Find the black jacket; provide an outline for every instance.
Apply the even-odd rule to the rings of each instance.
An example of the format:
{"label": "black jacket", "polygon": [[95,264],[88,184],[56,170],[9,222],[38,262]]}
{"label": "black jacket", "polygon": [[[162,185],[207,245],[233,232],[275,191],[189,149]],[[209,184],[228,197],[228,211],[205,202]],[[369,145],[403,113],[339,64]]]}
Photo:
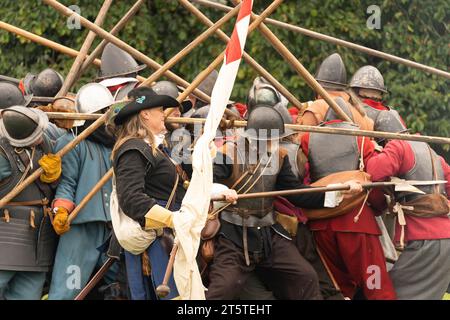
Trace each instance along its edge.
{"label": "black jacket", "polygon": [[[271,226],[255,228],[249,227],[247,236],[248,242],[248,248],[249,252],[256,252],[261,254],[266,258],[270,256],[271,252],[271,233],[275,232],[290,240],[290,234],[279,224],[277,223]],[[281,167],[276,180],[275,190],[301,189],[309,186],[301,184],[297,177],[293,173],[287,156],[281,161]],[[299,194],[286,197],[290,202],[299,207],[308,208],[323,208],[325,199],[325,193],[310,193],[308,194]],[[226,154],[218,153],[213,169],[214,181],[217,182],[229,178],[232,174],[233,166],[230,158],[226,159]],[[221,219],[221,226],[219,234],[230,240],[239,247],[243,248],[243,227],[229,223]],[[275,191],[273,190],[265,190],[268,191]]]}
{"label": "black jacket", "polygon": [[[287,156],[282,159],[281,168],[278,174],[276,182],[275,190],[279,190],[300,189],[310,187],[301,183],[292,171],[288,158]],[[291,203],[298,207],[314,209],[319,208],[323,208],[325,199],[325,193],[309,193],[307,194],[302,194],[287,196],[286,197]],[[213,169],[214,178],[214,182],[222,181],[230,177],[233,169],[232,160],[229,158],[225,160],[219,158],[222,158],[226,156],[220,153],[219,153],[216,158]],[[248,193],[252,193],[251,189]],[[265,190],[268,191],[275,191],[273,190]]]}
{"label": "black jacket", "polygon": [[[113,160],[113,167],[115,172],[117,193],[120,206],[126,215],[137,221],[143,226],[145,225],[145,214],[156,204],[166,203],[169,198],[175,183],[177,174],[176,167],[172,162],[164,149],[160,146],[155,154],[152,153],[152,149],[146,142],[141,139],[130,139],[123,144],[117,151]],[[175,203],[180,204],[186,192],[183,186],[183,179],[180,178],[178,184],[174,200]]]}

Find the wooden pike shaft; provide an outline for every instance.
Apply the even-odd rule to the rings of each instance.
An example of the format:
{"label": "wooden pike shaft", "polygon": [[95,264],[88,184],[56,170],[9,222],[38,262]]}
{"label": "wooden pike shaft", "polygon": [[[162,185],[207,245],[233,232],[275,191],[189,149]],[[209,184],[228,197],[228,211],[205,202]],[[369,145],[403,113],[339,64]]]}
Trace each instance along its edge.
{"label": "wooden pike shaft", "polygon": [[[42,45],[50,48],[54,50],[65,54],[74,57],[76,57],[79,53],[78,51],[42,37],[35,34],[14,26],[10,24],[0,21],[0,28],[7,31],[23,37],[29,40]],[[93,63],[97,66],[100,66],[100,59],[95,59]]]}
{"label": "wooden pike shaft", "polygon": [[[269,28],[264,25],[264,23],[261,23],[258,28],[263,35],[274,47],[283,57],[297,72],[300,76],[304,78],[308,85],[319,94],[336,113],[342,120],[350,122],[354,122],[342,110],[326,91],[315,79],[309,72],[300,62],[288,49],[270,30]],[[252,19],[259,19],[259,17],[252,13]],[[238,1],[232,1],[236,3]]]}
{"label": "wooden pike shaft", "polygon": [[[122,29],[137,12],[145,1],[146,0],[138,0],[120,20],[109,32],[111,35],[115,35],[122,30]],[[109,41],[103,40],[100,43],[84,61],[80,72],[83,73],[89,66],[101,53],[108,42]]]}
{"label": "wooden pike shaft", "polygon": [[[450,138],[434,136],[426,136],[375,131],[352,129],[333,128],[314,126],[309,126],[293,124],[286,124],[284,128],[300,132],[311,132],[329,134],[336,134],[354,136],[362,136],[374,138],[380,138],[413,141],[417,141],[440,144],[450,144]],[[61,113],[59,112],[47,112],[48,117],[51,119],[76,120],[95,120],[102,115],[96,114]],[[166,123],[193,124],[201,124],[205,123],[206,119],[194,118],[173,117],[166,118]],[[247,121],[236,121],[225,120],[226,124],[232,126],[241,128],[246,127]]]}
{"label": "wooden pike shaft", "polygon": [[205,31],[169,60],[143,82],[142,81],[141,86],[149,85],[158,79],[178,62],[188,54],[196,47],[203,42],[234,16],[239,12],[240,5],[235,7],[223,17],[214,24],[213,24]]}
{"label": "wooden pike shaft", "polygon": [[[93,132],[105,122],[107,115],[103,113],[99,118],[74,139],[55,154],[62,157],[75,147],[79,143],[83,140],[89,135]],[[41,176],[44,170],[40,167],[30,175],[21,183],[17,186],[0,200],[0,208],[2,208],[24,190],[28,186]]]}
{"label": "wooden pike shaft", "polygon": [[[186,90],[186,91],[182,93],[179,97],[179,101],[183,101],[189,95],[189,91],[192,91],[192,89],[197,87],[207,76],[223,62],[224,55],[225,51],[223,51],[210,65],[199,74]],[[254,30],[263,20],[265,18],[271,14],[282,2],[284,0],[274,0],[270,6],[266,8],[259,18],[252,22],[248,30],[248,34]]]}
{"label": "wooden pike shaft", "polygon": [[[428,73],[444,77],[450,80],[450,73],[445,71],[406,59],[397,56],[373,49],[347,41],[333,37],[317,32],[287,23],[276,20],[274,19],[268,18],[263,22],[276,26],[319,40],[328,42],[336,45],[345,47],[390,61],[396,63],[402,64]],[[231,10],[232,7],[206,0],[191,0],[194,2],[208,7],[212,7],[226,12]]]}
{"label": "wooden pike shaft", "polygon": [[[185,100],[195,88],[197,88],[204,79],[223,62],[225,51],[223,51],[207,68],[203,70],[185,90],[184,92],[180,94],[177,100],[180,102]],[[271,5],[267,7],[261,15],[260,18],[256,19],[250,25],[248,30],[248,34],[251,32],[262,22],[263,18],[268,16],[281,4],[283,0],[275,0]],[[174,109],[168,109],[166,113],[165,112],[166,117],[170,116],[170,115]],[[225,108],[225,113],[229,114],[233,116],[237,116],[229,110]]]}
{"label": "wooden pike shaft", "polygon": [[68,220],[69,225],[76,218],[79,213],[92,198],[112,177],[113,175],[113,170],[112,168],[107,171],[107,172],[97,183],[81,201],[76,207],[70,214]]}
{"label": "wooden pike shaft", "polygon": [[[100,27],[99,27],[85,18],[76,13],[55,0],[42,0],[45,4],[49,5],[65,16],[74,16],[78,18],[83,26],[94,32],[100,37],[112,43],[121,49],[127,52],[140,61],[144,63],[154,70],[158,69],[162,66],[155,61],[118,38],[112,35]],[[179,85],[185,87],[190,87],[189,83],[170,71],[168,71],[164,74],[170,79]],[[206,101],[210,101],[211,98],[195,87],[190,88],[189,94],[193,92]]]}
{"label": "wooden pike shaft", "polygon": [[[259,192],[243,194],[238,194],[238,200],[245,199],[251,199],[267,197],[287,196],[299,194],[314,193],[322,193],[332,191],[342,191],[349,190],[351,186],[345,185],[340,186],[330,187],[314,187],[302,189],[296,189],[279,191]],[[391,186],[397,184],[394,182],[375,182],[371,183],[365,183],[361,186],[365,189],[375,188],[380,187]],[[219,201],[224,200],[224,197],[219,196],[215,197],[212,197],[211,201]]]}
{"label": "wooden pike shaft", "polygon": [[[72,65],[70,70],[60,90],[57,95],[57,97],[62,97],[66,95],[78,77],[81,73],[80,69],[85,58],[95,38],[96,34],[91,31],[89,31],[79,52],[75,60]],[[99,26],[103,25],[104,20],[112,2],[112,0],[105,0],[100,10],[94,23]]]}
{"label": "wooden pike shaft", "polygon": [[[294,106],[301,109],[302,103],[292,94],[276,79],[248,54],[244,50],[243,55],[244,60],[279,91],[282,95],[286,97],[289,102]],[[212,26],[213,22],[207,17],[198,9],[187,0],[179,0],[182,5],[192,13],[204,24],[208,26]],[[230,39],[222,30],[218,29],[216,33],[225,43],[229,43]]]}
{"label": "wooden pike shaft", "polygon": [[115,261],[114,260],[116,259],[109,257],[106,261],[98,271],[92,278],[88,283],[74,299],[75,300],[83,300],[95,286],[103,277],[110,268]]}
{"label": "wooden pike shaft", "polygon": [[[2,21],[0,21],[0,28],[4,30],[15,34],[23,37],[29,40],[44,46],[72,57],[78,57],[79,51],[60,44],[58,43],[40,36],[9,24]],[[100,67],[101,63],[101,59],[95,59],[91,62],[97,67]],[[146,78],[139,76],[136,78],[140,81],[144,81]]]}

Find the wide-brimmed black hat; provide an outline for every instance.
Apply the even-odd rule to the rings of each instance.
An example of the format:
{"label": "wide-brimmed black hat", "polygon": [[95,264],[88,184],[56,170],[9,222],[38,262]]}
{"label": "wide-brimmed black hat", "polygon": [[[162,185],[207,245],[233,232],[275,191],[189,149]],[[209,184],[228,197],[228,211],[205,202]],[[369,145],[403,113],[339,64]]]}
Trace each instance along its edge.
{"label": "wide-brimmed black hat", "polygon": [[120,109],[120,110],[115,117],[114,122],[117,125],[121,125],[131,116],[138,113],[142,110],[160,107],[164,109],[176,107],[179,107],[179,104],[177,100],[169,96],[165,95],[159,95],[149,88],[146,87],[145,94],[133,96],[134,100],[130,102]]}

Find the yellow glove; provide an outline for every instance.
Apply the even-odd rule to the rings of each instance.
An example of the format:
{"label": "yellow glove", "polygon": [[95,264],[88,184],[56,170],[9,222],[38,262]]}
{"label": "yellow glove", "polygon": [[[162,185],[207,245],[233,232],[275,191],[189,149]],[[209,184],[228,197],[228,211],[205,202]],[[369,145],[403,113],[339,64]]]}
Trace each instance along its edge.
{"label": "yellow glove", "polygon": [[166,209],[158,205],[154,205],[145,216],[145,230],[152,229],[167,227],[173,228],[173,215],[172,211]]}
{"label": "yellow glove", "polygon": [[55,231],[58,235],[61,235],[70,230],[70,225],[68,219],[69,214],[67,210],[63,207],[58,207],[54,209],[55,211],[55,215],[53,219],[53,227]]}
{"label": "yellow glove", "polygon": [[47,183],[51,183],[57,180],[60,176],[62,171],[61,164],[61,157],[50,153],[46,155],[45,155],[38,161],[44,172],[41,174],[40,179],[43,182]]}

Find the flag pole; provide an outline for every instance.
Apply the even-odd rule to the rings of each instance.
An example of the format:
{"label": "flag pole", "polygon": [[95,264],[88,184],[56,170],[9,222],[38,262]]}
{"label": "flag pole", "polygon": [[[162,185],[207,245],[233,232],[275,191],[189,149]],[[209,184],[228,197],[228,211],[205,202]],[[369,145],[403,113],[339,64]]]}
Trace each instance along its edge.
{"label": "flag pole", "polygon": [[[328,93],[315,79],[309,72],[278,38],[266,27],[264,23],[260,23],[258,27],[259,30],[263,35],[274,47],[279,53],[294,69],[307,83],[314,91],[324,99],[327,103],[336,113],[339,117],[341,119],[348,122],[353,122],[350,118],[337,104]],[[259,17],[252,13],[252,19],[259,19]],[[236,3],[239,1],[233,0],[232,2]]]}
{"label": "flag pole", "polygon": [[[194,88],[198,87],[203,80],[214,70],[223,62],[225,51],[223,51],[212,63],[199,74],[197,76],[194,80],[185,90],[179,97],[179,101],[183,101],[187,98]],[[281,4],[283,0],[274,0],[270,6],[266,8],[259,18],[254,20],[251,24],[248,29],[248,34],[252,31],[268,16]],[[167,116],[171,114],[166,114]]]}
{"label": "flag pole", "polygon": [[240,8],[239,4],[219,20],[215,23],[214,23],[206,30],[169,60],[165,63],[157,70],[144,81],[139,85],[142,86],[149,85],[157,80],[166,72],[171,68],[178,62],[188,54],[196,47],[203,42],[233,17],[237,14]]}
{"label": "flag pole", "polygon": [[[244,50],[243,55],[244,60],[272,85],[294,106],[301,110],[302,104],[296,97],[292,94],[275,78],[247,53]],[[193,5],[187,0],[179,0],[182,5],[198,18],[201,22],[207,26],[213,25],[213,22],[197,8]],[[229,43],[230,39],[222,30],[218,29],[216,33],[220,38],[220,39],[226,43]]]}
{"label": "flag pole", "polygon": [[[287,30],[302,34],[312,38],[355,50],[366,54],[378,57],[391,62],[402,64],[415,69],[440,76],[450,79],[450,74],[449,72],[432,67],[407,59],[403,58],[377,50],[353,43],[304,28],[270,18],[266,18],[265,22],[272,25],[283,28]],[[200,4],[207,7],[210,7],[224,11],[228,11],[232,9],[232,7],[206,0],[192,0],[192,2]]]}

